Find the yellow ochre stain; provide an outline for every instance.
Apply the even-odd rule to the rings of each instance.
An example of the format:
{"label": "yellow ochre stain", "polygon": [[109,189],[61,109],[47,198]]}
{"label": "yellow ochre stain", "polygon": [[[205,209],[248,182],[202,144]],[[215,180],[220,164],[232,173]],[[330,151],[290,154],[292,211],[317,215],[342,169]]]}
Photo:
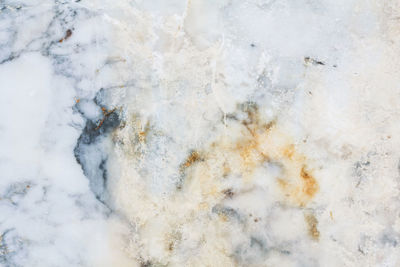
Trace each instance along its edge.
{"label": "yellow ochre stain", "polygon": [[[276,181],[284,196],[292,205],[302,207],[306,206],[319,190],[319,185],[308,165],[307,157],[301,153],[297,151],[296,146],[291,139],[279,126],[274,120],[266,123],[261,119],[256,106],[253,106],[245,110],[247,117],[241,121],[237,120],[227,124],[225,132],[237,134],[226,134],[222,135],[209,145],[205,149],[191,152],[184,162],[180,166],[181,172],[191,167],[191,171],[186,173],[187,177],[185,178],[184,183],[190,189],[196,190],[200,187],[203,196],[216,196],[215,188],[218,188],[224,178],[231,174],[242,178],[245,183],[251,183],[254,178],[254,171],[266,162],[273,162],[278,164],[282,167],[282,172],[280,176]],[[218,196],[222,199],[227,196],[222,189]]]}
{"label": "yellow ochre stain", "polygon": [[314,240],[317,241],[319,241],[320,233],[317,227],[318,225],[318,221],[314,215],[312,214],[307,214],[306,216],[305,214],[305,218],[306,224],[307,222],[309,236]]}

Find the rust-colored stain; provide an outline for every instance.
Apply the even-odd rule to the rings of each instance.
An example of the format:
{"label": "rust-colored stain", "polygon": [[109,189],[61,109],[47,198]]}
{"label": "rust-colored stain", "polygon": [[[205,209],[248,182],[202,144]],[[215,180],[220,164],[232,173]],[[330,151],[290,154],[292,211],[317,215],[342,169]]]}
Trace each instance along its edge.
{"label": "rust-colored stain", "polygon": [[[224,178],[231,174],[235,177],[241,177],[245,183],[251,183],[254,178],[254,172],[266,162],[275,162],[282,168],[281,176],[277,177],[276,182],[282,190],[283,197],[292,205],[302,207],[307,205],[319,190],[319,186],[310,169],[307,157],[300,152],[290,137],[274,120],[267,122],[261,118],[258,107],[252,103],[238,105],[238,109],[245,115],[242,120],[238,120],[236,115],[229,116],[226,130],[229,134],[221,136],[213,142],[205,149],[201,151],[193,151],[180,166],[181,173],[198,162],[188,175],[190,179],[184,179],[183,183],[194,183],[198,185],[191,188],[200,187],[204,195],[215,194],[215,186]],[[222,199],[230,196],[229,191],[218,191]]]}
{"label": "rust-colored stain", "polygon": [[100,129],[100,128],[103,124],[106,118],[116,110],[116,108],[112,109],[113,110],[108,111],[106,108],[102,107],[103,117],[95,129],[96,130]]}
{"label": "rust-colored stain", "polygon": [[241,157],[242,161],[242,165],[245,170],[249,172],[251,172],[260,162],[263,158],[260,153],[258,149],[259,144],[258,144],[257,140],[255,140],[249,139],[251,140],[247,140],[241,141],[236,143],[236,149],[239,153]]}
{"label": "rust-colored stain", "polygon": [[200,154],[196,151],[191,151],[189,155],[186,159],[182,165],[181,163],[180,170],[181,172],[185,171],[185,169],[189,168],[191,166],[196,162],[197,162],[201,160]]}
{"label": "rust-colored stain", "polygon": [[309,171],[306,170],[306,165],[302,165],[302,167],[297,167],[294,164],[293,167],[295,172],[297,168],[299,168],[297,178],[299,179],[292,179],[297,177],[294,177],[290,179],[286,178],[284,179],[282,178],[278,179],[278,183],[288,198],[295,202],[298,205],[302,207],[306,206],[311,199],[315,196],[319,189],[318,181],[311,175]]}
{"label": "rust-colored stain", "polygon": [[[237,109],[238,114],[228,115],[223,129],[217,137],[206,144],[201,149],[191,150],[176,169],[179,179],[179,183],[176,187],[176,194],[171,198],[182,199],[195,199],[199,201],[197,208],[202,211],[208,211],[217,203],[230,200],[243,192],[239,189],[227,187],[231,182],[236,183],[244,188],[252,188],[256,179],[271,179],[265,183],[275,184],[280,192],[276,200],[290,206],[299,208],[306,207],[314,198],[319,190],[318,181],[314,174],[312,162],[301,149],[304,143],[299,144],[295,142],[288,131],[277,121],[273,119],[264,118],[260,109],[251,103],[249,109],[240,104]],[[139,115],[135,115],[126,122],[128,126],[115,129],[115,138],[122,146],[127,156],[138,160],[146,153],[148,138],[157,138],[159,133],[155,127],[151,127],[151,133],[149,124],[141,120]],[[308,219],[313,238],[317,241],[319,234],[316,220]],[[275,177],[262,176],[268,169],[269,164],[276,165],[279,170]],[[176,245],[171,245],[170,240],[165,245],[165,249],[170,252]],[[229,221],[228,215],[224,214],[219,218],[223,221]],[[110,112],[104,109],[103,113],[106,117]],[[254,217],[255,222],[261,220]]]}
{"label": "rust-colored stain", "polygon": [[127,123],[132,126],[131,131],[132,129],[132,133],[134,136],[134,140],[135,140],[141,144],[142,144],[146,143],[151,129],[150,121],[145,122],[136,114],[135,114],[127,121],[125,121],[124,125]]}
{"label": "rust-colored stain", "polygon": [[303,180],[303,193],[310,197],[313,197],[318,190],[319,187],[318,186],[317,182],[313,176],[306,170],[306,166],[304,164],[301,169],[300,176]]}
{"label": "rust-colored stain", "polygon": [[139,131],[137,135],[138,135],[138,138],[141,143],[145,143],[150,130],[150,124],[151,123],[147,122],[143,130]]}
{"label": "rust-colored stain", "polygon": [[141,142],[145,142],[146,137],[147,133],[146,131],[140,131],[138,134],[139,138]]}
{"label": "rust-colored stain", "polygon": [[68,29],[65,34],[63,38],[62,38],[57,42],[61,43],[66,40],[70,38],[72,34],[72,30],[70,29]]}
{"label": "rust-colored stain", "polygon": [[318,221],[314,215],[312,214],[306,214],[305,216],[305,220],[307,224],[308,228],[308,231],[309,235],[313,240],[318,241],[319,241],[320,233],[317,227],[318,225]]}

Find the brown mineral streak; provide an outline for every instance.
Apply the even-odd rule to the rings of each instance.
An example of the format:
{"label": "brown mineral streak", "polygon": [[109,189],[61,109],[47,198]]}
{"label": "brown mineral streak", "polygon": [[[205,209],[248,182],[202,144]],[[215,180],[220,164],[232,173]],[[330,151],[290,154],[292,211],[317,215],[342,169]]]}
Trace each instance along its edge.
{"label": "brown mineral streak", "polygon": [[[314,197],[319,190],[319,186],[309,166],[307,157],[301,153],[288,135],[275,120],[267,122],[261,118],[258,107],[253,105],[246,109],[247,119],[240,121],[233,119],[227,124],[226,132],[232,130],[232,134],[222,135],[203,150],[193,150],[179,166],[179,172],[186,177],[182,182],[188,186],[188,194],[193,190],[200,190],[203,197],[212,199],[218,196],[221,200],[227,197],[226,190],[222,185],[222,181],[231,175],[242,178],[244,183],[252,183],[255,171],[267,162],[277,163],[281,168],[281,174],[275,181],[281,189],[286,201],[293,206],[305,207]],[[140,142],[144,142],[150,127],[149,124],[141,128],[141,122],[136,118],[132,121],[136,129],[142,129],[135,132]],[[109,112],[104,110],[105,116],[109,115],[113,110]]]}
{"label": "brown mineral streak", "polygon": [[[304,156],[300,156],[300,154],[295,154],[290,157],[284,153],[283,153],[289,160],[286,166],[286,172],[291,174],[293,176],[278,179],[278,183],[286,195],[291,199],[298,205],[302,207],[306,206],[311,199],[315,196],[319,189],[319,186],[317,181],[314,177],[308,169],[307,171],[306,159]],[[297,182],[295,176],[296,172],[299,174],[297,176],[298,178]]]}
{"label": "brown mineral streak", "polygon": [[[243,178],[245,182],[251,182],[254,177],[254,171],[265,162],[271,161],[279,163],[282,167],[282,175],[276,181],[289,202],[297,206],[304,207],[315,195],[319,189],[318,183],[307,166],[307,158],[296,150],[296,146],[292,143],[290,138],[278,126],[275,121],[264,123],[260,118],[258,109],[255,105],[245,110],[248,119],[241,122],[242,128],[240,137],[234,138],[227,136],[222,136],[216,141],[211,144],[208,149],[201,152],[202,158],[199,152],[193,151],[180,166],[181,173],[198,162],[193,170],[189,175],[193,177],[186,182],[197,180],[203,191],[207,195],[211,194],[215,195],[215,185],[219,183],[221,178],[225,178],[231,173],[237,174]],[[222,200],[226,196],[225,191],[221,189],[220,194]]]}
{"label": "brown mineral streak", "polygon": [[117,109],[115,108],[109,111],[103,107],[102,106],[103,117],[101,121],[100,121],[98,125],[95,129],[96,130],[97,130],[101,127],[104,122],[106,118],[107,117],[111,114]]}
{"label": "brown mineral streak", "polygon": [[303,165],[300,175],[303,180],[304,183],[303,188],[305,194],[310,197],[313,197],[318,190],[318,187],[317,182],[314,177],[309,174],[309,172],[307,172],[305,168],[306,168],[305,165]]}
{"label": "brown mineral streak", "polygon": [[313,214],[308,214],[306,215],[305,216],[305,220],[308,226],[308,231],[310,236],[313,240],[318,241],[319,239],[320,233],[318,229],[317,230],[318,222],[318,221]]}
{"label": "brown mineral streak", "polygon": [[61,42],[60,43],[70,38],[72,34],[72,30],[70,29],[69,28],[66,32],[64,37],[57,42]]}
{"label": "brown mineral streak", "polygon": [[[279,163],[282,167],[282,175],[276,181],[280,187],[284,196],[293,205],[302,207],[306,206],[319,190],[318,183],[307,166],[307,158],[303,154],[298,152],[295,145],[291,141],[287,134],[277,125],[276,121],[271,121],[266,123],[260,118],[259,111],[257,106],[252,105],[244,110],[247,114],[247,119],[241,122],[242,128],[240,137],[234,138],[230,136],[222,136],[214,142],[205,150],[201,152],[193,151],[180,166],[180,172],[183,173],[190,167],[194,167],[192,172],[189,174],[191,178],[185,181],[189,183],[197,180],[205,195],[215,195],[215,189],[221,178],[225,178],[231,173],[241,176],[244,182],[251,182],[254,177],[254,171],[264,163],[270,161]],[[226,198],[225,190],[219,191],[221,199]],[[193,165],[198,162],[195,167]],[[230,127],[228,124],[228,131]]]}
{"label": "brown mineral streak", "polygon": [[[266,124],[262,124],[257,107],[246,110],[250,122],[242,123],[249,132],[251,136],[242,140],[237,142],[236,148],[242,159],[242,165],[244,170],[248,173],[253,172],[262,162],[271,160],[283,162],[285,177],[278,179],[278,183],[284,191],[285,195],[294,200],[297,205],[304,206],[313,198],[318,191],[319,187],[316,180],[307,169],[306,160],[305,156],[297,152],[294,144],[291,144],[289,138],[280,138],[285,141],[282,145],[275,141],[276,137],[284,134],[279,132],[275,120]],[[261,148],[266,144],[266,149]],[[300,181],[295,181],[297,179]]]}
{"label": "brown mineral streak", "polygon": [[196,162],[200,160],[200,156],[198,152],[196,151],[192,151],[185,161],[180,167],[180,171],[182,172],[186,169],[188,168]]}

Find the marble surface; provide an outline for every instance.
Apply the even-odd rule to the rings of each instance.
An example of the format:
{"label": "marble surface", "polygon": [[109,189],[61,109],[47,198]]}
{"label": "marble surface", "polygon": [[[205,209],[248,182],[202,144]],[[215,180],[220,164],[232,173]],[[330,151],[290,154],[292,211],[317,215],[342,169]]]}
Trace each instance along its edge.
{"label": "marble surface", "polygon": [[280,266],[308,267],[365,266],[400,267],[400,31],[400,3],[396,0],[131,0],[1,0],[0,8],[0,266],[152,266]]}

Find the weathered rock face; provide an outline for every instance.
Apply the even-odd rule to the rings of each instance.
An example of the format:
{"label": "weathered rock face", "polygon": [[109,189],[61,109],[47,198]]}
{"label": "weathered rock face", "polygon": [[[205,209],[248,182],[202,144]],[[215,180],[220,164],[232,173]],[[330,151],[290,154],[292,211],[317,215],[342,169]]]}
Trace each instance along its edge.
{"label": "weathered rock face", "polygon": [[0,266],[219,266],[400,266],[399,168],[400,150],[399,122],[400,92],[400,3],[396,0],[278,0],[164,0],[0,1],[0,122]]}

